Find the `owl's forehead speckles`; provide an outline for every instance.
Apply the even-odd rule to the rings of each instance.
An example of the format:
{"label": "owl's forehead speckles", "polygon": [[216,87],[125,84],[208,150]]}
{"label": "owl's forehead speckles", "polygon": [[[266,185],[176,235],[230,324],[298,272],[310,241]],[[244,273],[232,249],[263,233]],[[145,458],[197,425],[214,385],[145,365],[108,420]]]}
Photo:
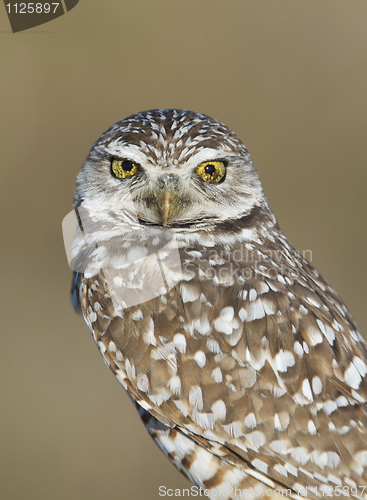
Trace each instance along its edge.
{"label": "owl's forehead speckles", "polygon": [[185,110],[167,109],[169,110],[154,110],[138,113],[122,120],[108,129],[94,145],[96,149],[108,152],[113,155],[120,156],[124,154],[133,153],[143,155],[144,160],[152,164],[157,164],[163,168],[169,165],[179,166],[194,154],[206,149],[213,150],[224,155],[229,153],[248,154],[247,149],[234,133],[222,123],[205,115]]}

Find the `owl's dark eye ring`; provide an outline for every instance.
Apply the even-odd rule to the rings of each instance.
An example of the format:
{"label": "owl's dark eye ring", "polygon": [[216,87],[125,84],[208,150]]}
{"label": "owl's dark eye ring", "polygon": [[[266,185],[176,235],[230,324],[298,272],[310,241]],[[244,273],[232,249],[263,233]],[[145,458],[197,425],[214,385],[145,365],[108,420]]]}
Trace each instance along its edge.
{"label": "owl's dark eye ring", "polygon": [[212,183],[218,183],[224,179],[226,172],[226,167],[224,161],[209,161],[201,164],[196,168],[196,174],[200,176],[205,182]]}
{"label": "owl's dark eye ring", "polygon": [[111,172],[113,176],[119,179],[124,179],[129,178],[135,175],[138,171],[138,166],[129,160],[121,160],[113,159],[111,163]]}

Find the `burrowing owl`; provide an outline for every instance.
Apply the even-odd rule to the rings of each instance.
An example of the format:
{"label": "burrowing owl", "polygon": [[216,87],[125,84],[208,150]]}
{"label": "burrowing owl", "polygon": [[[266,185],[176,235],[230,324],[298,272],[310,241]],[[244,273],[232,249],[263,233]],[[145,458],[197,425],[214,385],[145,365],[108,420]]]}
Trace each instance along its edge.
{"label": "burrowing owl", "polygon": [[72,299],[75,309],[81,312],[107,364],[136,403],[142,419],[154,440],[178,469],[211,498],[250,498],[286,495],[292,498],[330,496],[367,498],[366,344],[339,296],[307,261],[295,250],[282,233],[262,191],[261,184],[246,147],[231,130],[217,120],[193,112],[171,109],[138,113],[110,127],[93,146],[78,176],[75,203],[81,229],[73,242],[74,272]]}

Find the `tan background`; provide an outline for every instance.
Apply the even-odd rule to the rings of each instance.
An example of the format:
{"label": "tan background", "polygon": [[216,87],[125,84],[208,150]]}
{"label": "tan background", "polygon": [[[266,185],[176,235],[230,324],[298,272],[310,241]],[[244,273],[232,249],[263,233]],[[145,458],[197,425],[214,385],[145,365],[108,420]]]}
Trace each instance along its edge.
{"label": "tan background", "polygon": [[180,488],[188,486],[150,440],[122,388],[106,368],[82,319],[73,313],[69,301],[70,270],[67,265],[61,234],[61,220],[71,209],[76,174],[93,141],[113,122],[136,111],[152,108],[188,108],[214,116],[229,125],[245,141],[260,172],[268,199],[285,233],[299,250],[313,250],[313,263],[339,291],[366,335],[367,329],[366,302],[366,176],[367,0],[197,0],[121,1],[81,0],[75,9],[51,23],[13,36],[4,10],[0,7],[1,164],[0,177],[1,249],[1,312],[0,497],[5,500],[47,500],[158,499],[158,485]]}

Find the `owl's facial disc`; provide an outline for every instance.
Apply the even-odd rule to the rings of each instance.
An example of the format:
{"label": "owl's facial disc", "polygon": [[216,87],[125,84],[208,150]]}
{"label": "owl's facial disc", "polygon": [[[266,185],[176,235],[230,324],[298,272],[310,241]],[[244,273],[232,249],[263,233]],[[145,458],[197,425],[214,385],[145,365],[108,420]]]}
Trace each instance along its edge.
{"label": "owl's facial disc", "polygon": [[131,202],[140,224],[167,226],[180,232],[191,231],[197,226],[209,228],[212,224],[238,220],[249,215],[254,208],[259,207],[267,211],[266,199],[263,194],[261,184],[248,152],[243,144],[228,127],[209,117],[187,111],[173,110],[154,110],[134,115],[119,122],[106,131],[94,145],[79,175],[75,204],[81,204],[101,219],[111,213],[119,213]]}

